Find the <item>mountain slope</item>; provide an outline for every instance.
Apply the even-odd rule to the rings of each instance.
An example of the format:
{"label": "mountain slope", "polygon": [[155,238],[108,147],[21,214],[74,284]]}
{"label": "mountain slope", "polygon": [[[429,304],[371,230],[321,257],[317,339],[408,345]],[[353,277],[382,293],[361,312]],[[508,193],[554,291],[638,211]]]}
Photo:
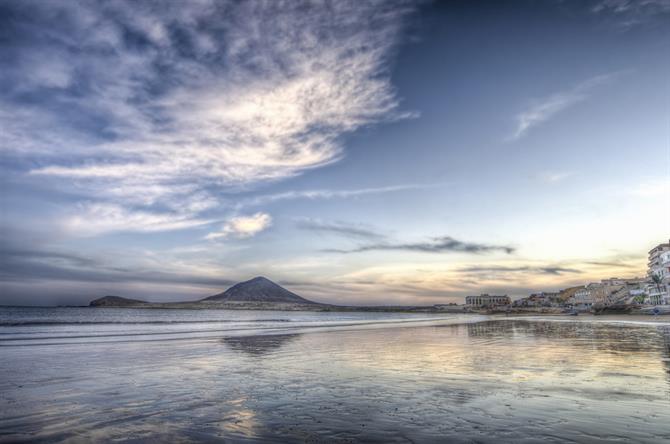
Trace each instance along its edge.
{"label": "mountain slope", "polygon": [[219,294],[208,297],[201,301],[231,302],[262,302],[283,303],[306,304],[316,304],[316,303],[303,298],[264,277],[257,277],[250,280],[236,284],[224,292]]}

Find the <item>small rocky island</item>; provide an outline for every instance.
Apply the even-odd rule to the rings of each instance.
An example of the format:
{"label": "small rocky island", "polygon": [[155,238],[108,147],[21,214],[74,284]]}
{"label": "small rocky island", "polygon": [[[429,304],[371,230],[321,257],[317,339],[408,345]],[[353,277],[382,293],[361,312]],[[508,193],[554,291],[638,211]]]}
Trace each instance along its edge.
{"label": "small rocky island", "polygon": [[147,302],[139,300],[115,296],[108,295],[94,300],[90,302],[89,306],[94,307],[125,307],[139,305],[143,304],[147,304]]}

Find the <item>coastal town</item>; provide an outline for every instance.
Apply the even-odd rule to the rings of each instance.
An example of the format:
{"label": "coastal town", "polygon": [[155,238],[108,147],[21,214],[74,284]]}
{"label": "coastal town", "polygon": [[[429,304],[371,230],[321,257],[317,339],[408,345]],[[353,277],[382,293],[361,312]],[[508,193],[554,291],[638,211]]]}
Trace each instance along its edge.
{"label": "coastal town", "polygon": [[614,277],[570,287],[553,292],[541,291],[513,301],[508,295],[494,295],[484,294],[477,296],[466,296],[465,305],[468,309],[496,311],[516,311],[567,312],[576,314],[580,312],[592,312],[598,314],[636,312],[652,314],[670,314],[670,240],[666,243],[660,243],[649,251],[646,277],[628,277],[624,278]]}
{"label": "coastal town", "polygon": [[187,309],[270,310],[289,311],[331,311],[386,312],[514,313],[570,314],[588,313],[601,314],[670,314],[670,239],[665,243],[661,243],[649,250],[646,277],[612,277],[569,287],[555,291],[540,291],[524,297],[486,294],[466,296],[463,304],[451,303],[445,304],[406,306],[378,305],[372,306],[350,306],[321,303],[306,299],[261,276],[234,285],[222,293],[194,301],[170,302],[152,302],[109,295],[94,299],[88,304],[92,307]]}

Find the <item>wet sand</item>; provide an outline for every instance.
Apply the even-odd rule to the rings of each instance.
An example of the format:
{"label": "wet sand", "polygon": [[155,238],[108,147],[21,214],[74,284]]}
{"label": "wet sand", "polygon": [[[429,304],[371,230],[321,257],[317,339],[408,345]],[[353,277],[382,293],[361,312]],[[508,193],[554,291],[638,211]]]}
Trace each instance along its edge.
{"label": "wet sand", "polygon": [[88,342],[62,345],[0,346],[0,441],[89,442],[96,439],[141,442],[492,442],[667,442],[670,438],[670,323],[582,319],[510,319],[465,323],[433,321],[433,325],[373,328],[358,326],[327,329],[299,328],[278,334],[231,335],[146,342]]}

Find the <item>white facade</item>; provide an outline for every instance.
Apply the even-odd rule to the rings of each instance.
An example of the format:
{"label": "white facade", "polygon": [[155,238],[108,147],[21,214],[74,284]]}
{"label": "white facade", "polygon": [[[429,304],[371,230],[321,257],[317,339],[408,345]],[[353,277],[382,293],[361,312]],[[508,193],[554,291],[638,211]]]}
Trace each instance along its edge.
{"label": "white facade", "polygon": [[670,276],[670,251],[666,251],[659,255],[659,262],[660,266],[658,269],[660,276],[666,281]]}
{"label": "white facade", "polygon": [[466,305],[477,307],[493,306],[504,305],[509,305],[511,301],[507,295],[499,296],[493,295],[484,294],[477,296],[466,296]]}
{"label": "white facade", "polygon": [[570,298],[569,303],[577,308],[584,309],[588,309],[592,307],[594,300],[592,294],[592,284],[589,285],[575,292],[575,294]]}
{"label": "white facade", "polygon": [[665,287],[665,293],[662,297],[662,303],[667,305],[670,304],[670,251],[665,251],[660,256],[660,262],[661,266],[660,271],[662,271],[662,275],[663,283]]}
{"label": "white facade", "polygon": [[[646,287],[648,296],[647,302],[654,305],[670,303],[670,241],[667,243],[660,244],[649,251],[648,274],[649,279]],[[657,284],[651,280],[653,276],[657,276],[661,278],[661,282]]]}

